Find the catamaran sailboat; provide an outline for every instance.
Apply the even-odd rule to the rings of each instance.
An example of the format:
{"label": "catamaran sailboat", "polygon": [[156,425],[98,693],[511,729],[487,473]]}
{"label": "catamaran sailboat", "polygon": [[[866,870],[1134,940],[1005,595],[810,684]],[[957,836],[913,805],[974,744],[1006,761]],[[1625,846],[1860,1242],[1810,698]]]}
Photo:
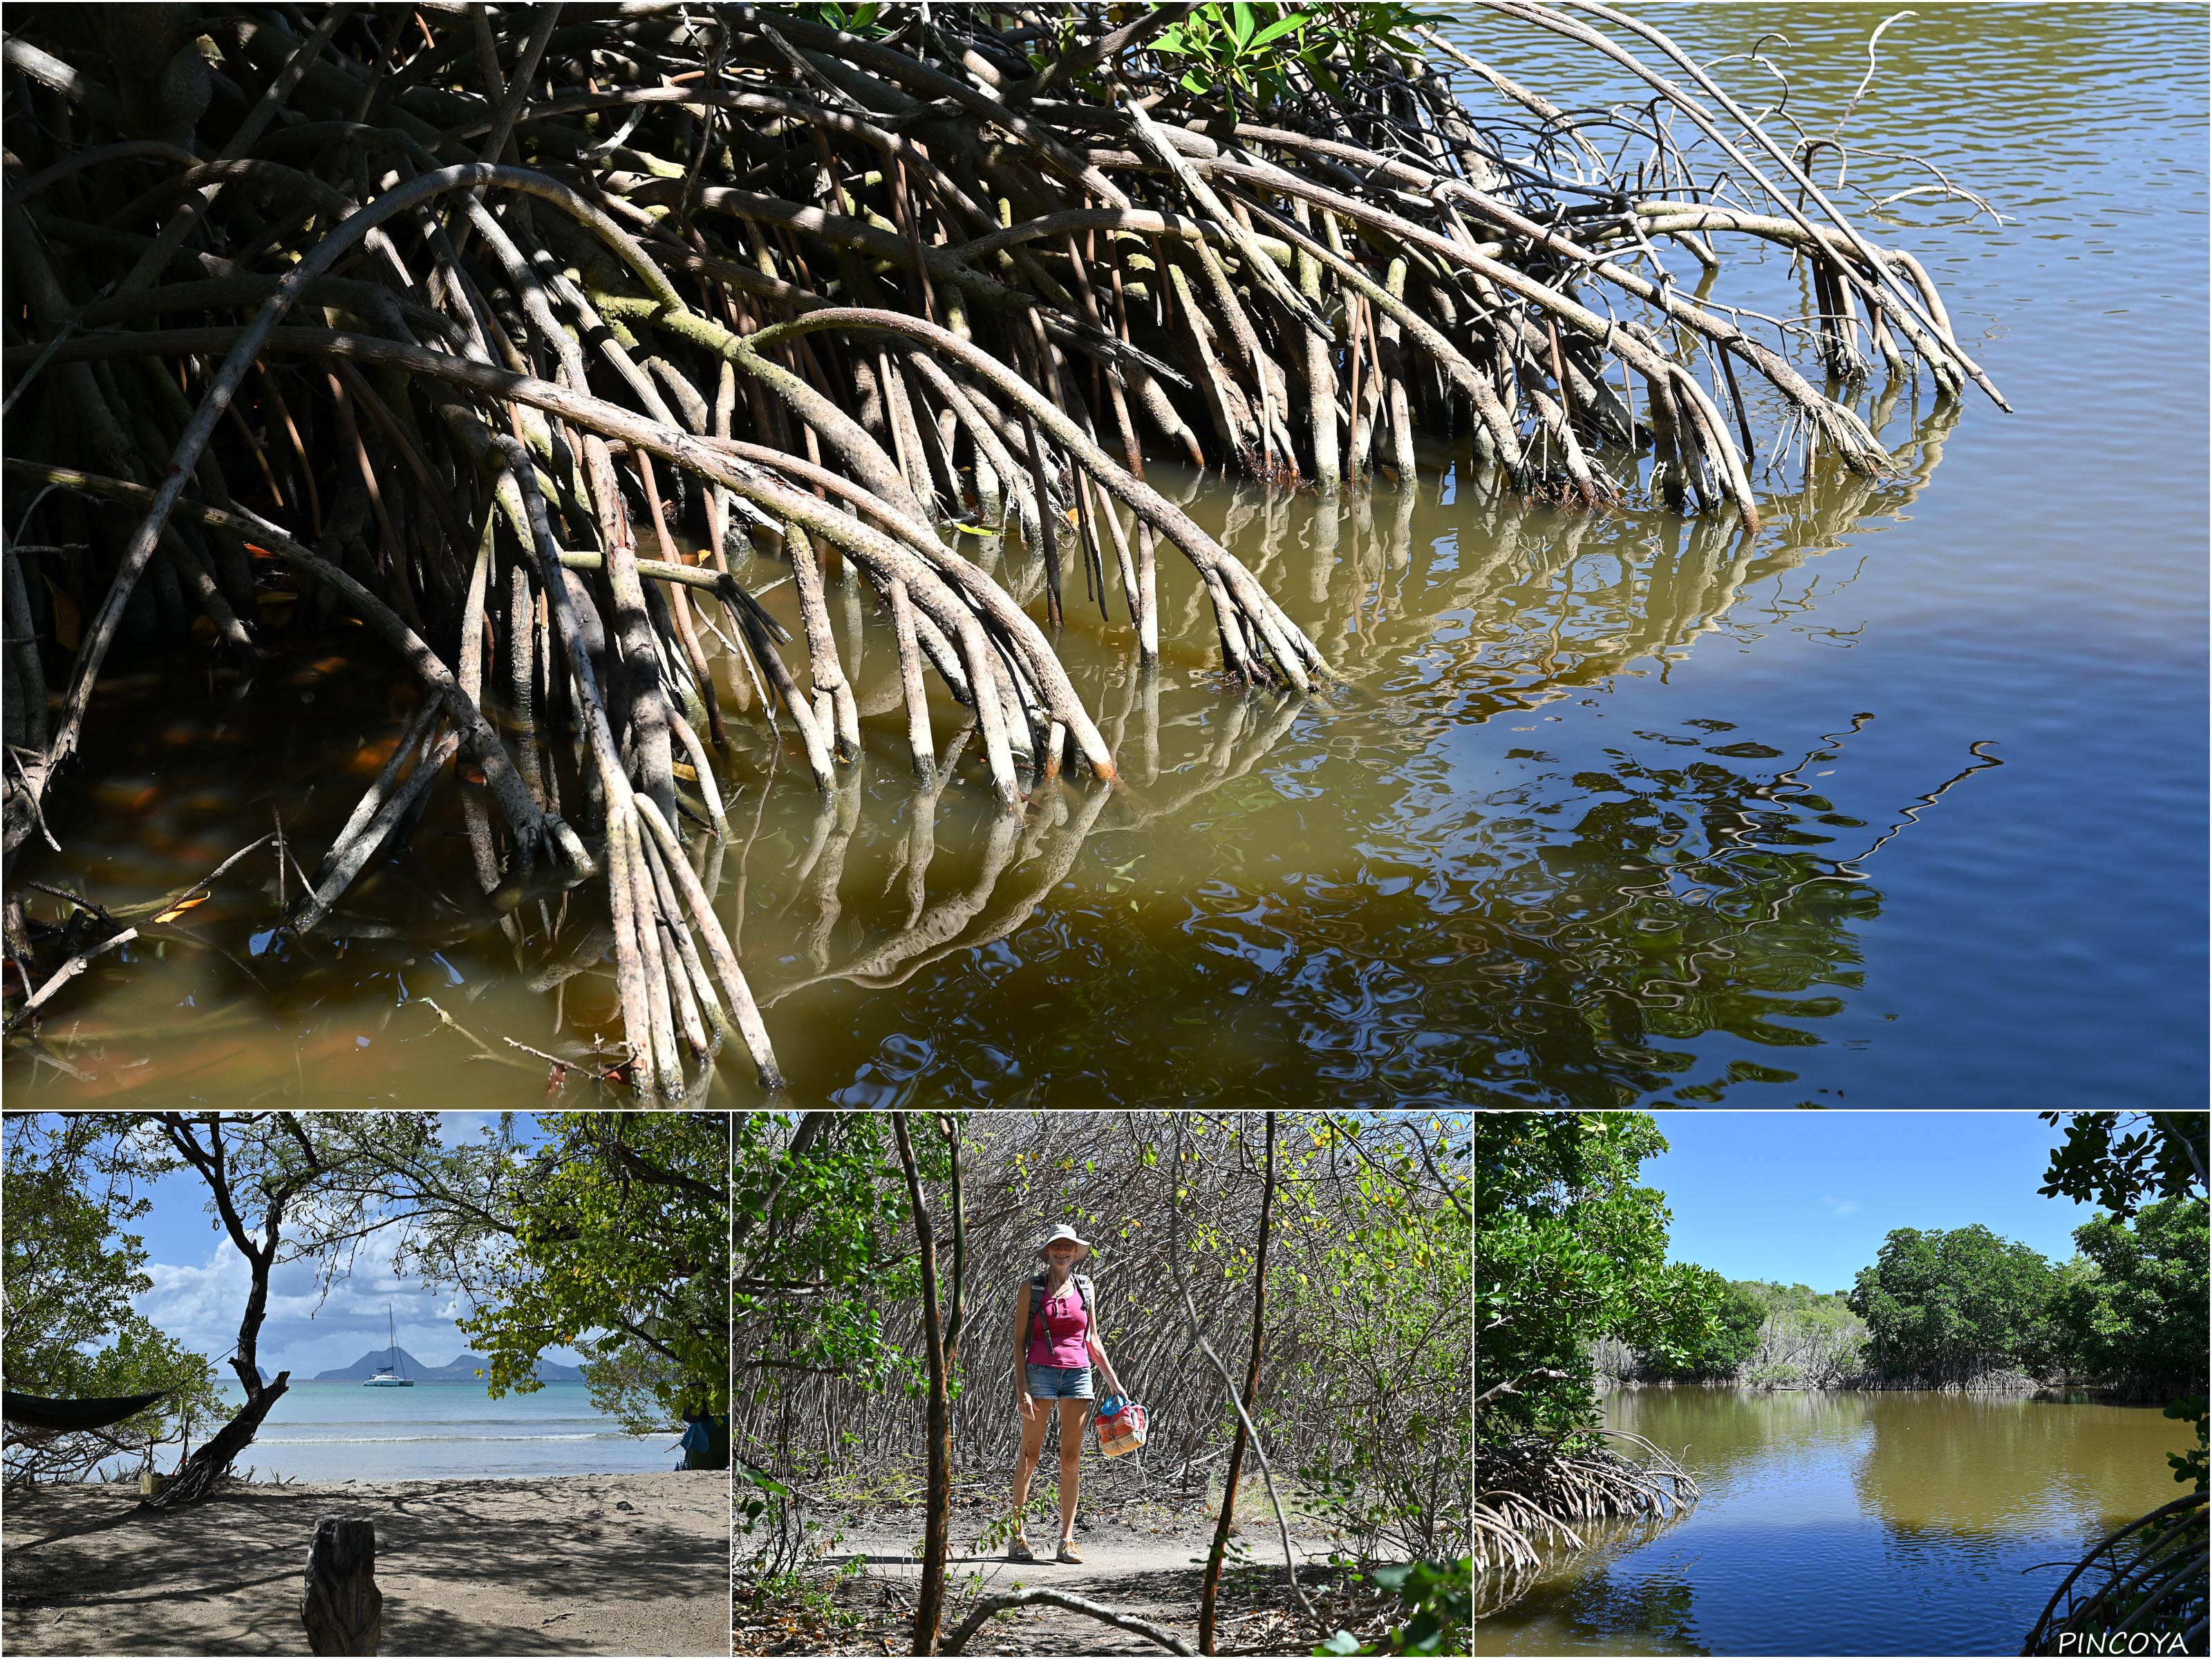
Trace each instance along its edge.
{"label": "catamaran sailboat", "polygon": [[389,1349],[392,1363],[388,1364],[362,1383],[365,1388],[401,1388],[415,1386],[414,1382],[404,1377],[401,1370],[395,1369],[400,1363],[400,1356],[396,1343],[396,1335],[393,1331],[392,1310],[387,1305],[387,1325]]}

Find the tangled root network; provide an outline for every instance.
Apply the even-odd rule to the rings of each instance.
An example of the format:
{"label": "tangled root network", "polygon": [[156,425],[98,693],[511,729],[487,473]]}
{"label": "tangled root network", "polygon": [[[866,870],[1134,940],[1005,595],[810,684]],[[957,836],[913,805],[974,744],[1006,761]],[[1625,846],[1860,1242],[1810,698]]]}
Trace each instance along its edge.
{"label": "tangled root network", "polygon": [[[1225,685],[1304,693],[1329,675],[1326,656],[1231,552],[1144,480],[1147,455],[1328,492],[1454,464],[1489,471],[1519,495],[1590,507],[1625,499],[1757,521],[1747,386],[1817,453],[1870,472],[1887,459],[1850,399],[1874,368],[1984,386],[1919,265],[1862,237],[1808,171],[1807,152],[1767,132],[1664,36],[1608,8],[1489,0],[1453,41],[1392,6],[129,5],[11,7],[6,40],[8,861],[36,840],[103,667],[198,638],[251,656],[272,589],[299,592],[298,618],[350,613],[400,656],[424,689],[416,720],[285,921],[310,932],[446,775],[463,793],[483,890],[604,881],[630,1085],[652,1099],[698,1098],[722,1050],[741,1046],[764,1088],[780,1086],[769,1035],[690,851],[725,830],[729,722],[769,720],[826,797],[847,789],[863,733],[824,599],[825,582],[872,592],[896,638],[911,763],[925,779],[944,763],[928,702],[934,678],[977,738],[972,776],[1013,814],[1066,773],[1110,784],[1115,759],[1055,653],[1070,567],[1144,665],[1158,658],[1157,557],[1188,559],[1211,602]],[[1580,120],[1471,54],[1469,39],[1561,36],[1650,86],[1647,103]],[[1810,272],[1817,314],[1756,321],[1674,284],[1662,248],[1714,263],[1716,235],[1778,245]],[[785,559],[804,629],[789,632],[731,572]],[[82,618],[72,646],[56,640],[50,593]],[[1224,37],[1255,73],[1207,68]]]}

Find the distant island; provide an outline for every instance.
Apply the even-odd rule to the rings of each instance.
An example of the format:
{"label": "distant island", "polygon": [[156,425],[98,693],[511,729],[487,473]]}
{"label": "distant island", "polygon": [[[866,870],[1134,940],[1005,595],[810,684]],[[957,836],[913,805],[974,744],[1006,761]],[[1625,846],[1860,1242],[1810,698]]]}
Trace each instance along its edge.
{"label": "distant island", "polygon": [[[478,1373],[489,1370],[489,1361],[474,1352],[464,1352],[445,1366],[427,1364],[401,1347],[370,1351],[348,1367],[321,1372],[310,1380],[319,1382],[365,1381],[392,1365],[396,1358],[401,1376],[419,1382],[480,1382],[483,1379]],[[581,1381],[583,1376],[579,1368],[541,1360],[535,1374],[543,1382]]]}

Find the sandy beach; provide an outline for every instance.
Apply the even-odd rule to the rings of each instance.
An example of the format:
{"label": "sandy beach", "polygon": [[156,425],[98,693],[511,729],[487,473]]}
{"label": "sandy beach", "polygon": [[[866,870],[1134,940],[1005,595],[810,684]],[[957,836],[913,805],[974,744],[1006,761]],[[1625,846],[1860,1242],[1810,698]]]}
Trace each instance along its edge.
{"label": "sandy beach", "polygon": [[722,1472],[236,1487],[198,1509],[161,1515],[138,1510],[134,1488],[58,1486],[9,1496],[0,1519],[0,1644],[9,1655],[292,1655],[309,1652],[300,1613],[308,1546],[317,1516],[344,1514],[374,1522],[385,1656],[582,1654],[653,1656],[724,1655],[729,1650],[728,1479]]}

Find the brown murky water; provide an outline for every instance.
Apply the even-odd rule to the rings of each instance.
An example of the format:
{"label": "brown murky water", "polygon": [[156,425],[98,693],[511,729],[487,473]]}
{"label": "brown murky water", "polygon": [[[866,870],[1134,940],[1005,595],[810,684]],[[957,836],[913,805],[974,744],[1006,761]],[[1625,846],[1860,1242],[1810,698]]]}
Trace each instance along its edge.
{"label": "brown murky water", "polygon": [[1758,1394],[1720,1387],[1638,1390],[1608,1397],[1606,1422],[1665,1445],[1692,1470],[1705,1495],[1686,1517],[1647,1540],[1626,1539],[1561,1562],[1528,1596],[1475,1627],[1475,1651],[1481,1656],[1619,1654],[2014,1654],[2066,1570],[2035,1565],[2071,1561],[2106,1534],[2179,1494],[2164,1458],[2194,1443],[2193,1432],[2153,1408],[2039,1399],[1918,1393]]}
{"label": "brown murky water", "polygon": [[[1753,591],[1790,626],[1813,627],[1825,575],[1805,562],[1867,513],[1900,511],[1917,482],[1841,485],[1799,502],[1798,535],[1763,548],[1725,527],[1626,514],[1595,518],[1383,485],[1350,505],[1186,476],[1163,480],[1329,644],[1346,683],[1308,701],[1231,695],[1212,670],[1211,622],[1196,580],[1164,565],[1164,663],[1152,688],[1127,664],[1128,623],[1073,605],[1063,648],[1127,775],[1115,791],[1060,787],[1019,823],[994,815],[972,754],[935,795],[910,783],[889,632],[857,587],[831,592],[858,654],[868,751],[861,787],[829,812],[761,721],[736,721],[734,842],[698,850],[799,1096],[866,1104],[943,1098],[1092,1104],[1190,1099],[1457,1101],[1484,1071],[1649,1070],[1602,1025],[1546,1016],[1582,1004],[1632,1027],[1648,986],[1670,981],[1693,989],[1656,1023],[1686,1035],[1759,1017],[1693,960],[1717,943],[1776,988],[1804,989],[1849,960],[1848,918],[1879,903],[1869,888],[1730,838],[1753,811],[1815,816],[1829,803],[1674,753],[1613,763],[1643,807],[1564,837],[1551,824],[1549,735],[1625,672],[1671,674],[1726,640],[1729,613]],[[506,1036],[554,1053],[617,1024],[605,939],[582,899],[525,903],[510,942],[476,894],[462,815],[449,795],[401,857],[384,862],[320,934],[270,946],[278,885],[274,847],[253,855],[151,950],[94,970],[47,1030],[52,1055],[83,1076],[10,1060],[40,1099],[74,1103],[179,1090],[208,1101],[542,1102],[551,1068],[501,1043]],[[40,877],[118,902],[168,891],[282,820],[310,867],[403,731],[416,698],[410,682],[358,659],[354,629],[283,645],[256,673],[111,684],[88,744],[103,774],[52,816],[64,850]],[[1471,814],[1466,788],[1504,747],[1516,770]],[[1687,842],[1708,856],[1690,881],[1669,876],[1662,848]],[[1838,735],[1805,731],[1788,760],[1757,743],[1738,747],[1786,768]],[[764,560],[740,574],[757,589],[779,580]],[[767,597],[797,629],[788,581]],[[1718,743],[1713,720],[1676,744]],[[1855,853],[1883,827],[1852,825]],[[958,709],[933,711],[948,743]],[[1013,580],[1037,574],[1016,549]]]}
{"label": "brown murky water", "polygon": [[[1951,8],[1894,27],[1853,128],[1877,146],[1942,155],[2013,221],[1909,200],[1873,222],[1934,269],[1960,326],[2021,411],[1932,410],[1925,388],[1897,387],[1875,414],[1900,465],[1888,479],[1801,481],[1768,449],[1769,524],[1759,534],[1638,510],[1586,517],[1501,501],[1462,475],[1330,504],[1154,467],[1154,477],[1261,574],[1338,665],[1342,683],[1301,703],[1231,694],[1213,674],[1212,629],[1188,570],[1164,555],[1164,661],[1156,687],[1139,684],[1128,623],[1072,598],[1064,652],[1127,778],[1110,794],[1058,787],[1020,824],[994,821],[972,753],[934,798],[908,782],[887,629],[858,592],[834,593],[871,707],[863,782],[830,814],[758,718],[735,722],[733,842],[700,849],[799,1103],[1132,1104],[2027,1104],[2121,1096],[2139,1105],[2202,1104],[2203,18],[2173,8]],[[40,1054],[8,1053],[10,1105],[163,1102],[539,1105],[550,1069],[501,1039],[556,1053],[616,1024],[611,975],[584,899],[525,903],[506,935],[479,896],[453,793],[307,942],[266,950],[278,898],[274,855],[258,852],[155,943],[104,958],[58,1001]],[[347,629],[276,636],[251,681],[200,662],[106,685],[78,769],[52,802],[59,853],[26,861],[25,875],[120,902],[191,881],[282,817],[311,867],[408,720],[415,690]],[[1781,28],[1796,112],[1832,122],[1859,80],[1878,8],[1753,6],[1664,16],[1717,57]],[[1800,305],[1786,264],[1753,260],[1722,278],[1745,304]],[[1519,36],[1494,50],[1543,84],[1569,75],[1550,42]],[[1864,175],[1884,190],[1925,177],[1901,161]],[[728,1062],[718,1104],[757,1097]],[[1017,550],[1007,566],[1034,599],[1035,566]]]}

